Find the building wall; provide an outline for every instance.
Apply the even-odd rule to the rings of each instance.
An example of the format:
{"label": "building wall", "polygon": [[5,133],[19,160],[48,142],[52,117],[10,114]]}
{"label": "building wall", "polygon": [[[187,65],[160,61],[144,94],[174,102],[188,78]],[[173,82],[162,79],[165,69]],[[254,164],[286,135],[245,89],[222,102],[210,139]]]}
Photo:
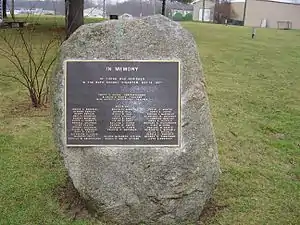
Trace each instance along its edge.
{"label": "building wall", "polygon": [[274,2],[258,0],[259,1],[253,0],[248,0],[247,3],[245,23],[245,26],[252,26],[259,27],[263,19],[267,19],[267,28],[277,28],[277,21],[292,21],[292,29],[300,29],[300,5]]}
{"label": "building wall", "polygon": [[239,20],[239,21],[243,21],[244,7],[245,3],[243,2],[233,2],[235,3],[231,3],[231,8],[230,19]]}
{"label": "building wall", "polygon": [[[199,13],[201,8],[202,10],[203,6],[203,0],[201,0],[199,1],[195,3],[194,2],[193,9],[193,20],[195,21],[199,21]],[[214,2],[206,0],[205,3],[205,9],[210,9],[210,11],[211,15],[210,16],[212,22],[213,20],[214,15],[214,11],[215,3]],[[200,19],[201,17],[203,15],[200,15]]]}

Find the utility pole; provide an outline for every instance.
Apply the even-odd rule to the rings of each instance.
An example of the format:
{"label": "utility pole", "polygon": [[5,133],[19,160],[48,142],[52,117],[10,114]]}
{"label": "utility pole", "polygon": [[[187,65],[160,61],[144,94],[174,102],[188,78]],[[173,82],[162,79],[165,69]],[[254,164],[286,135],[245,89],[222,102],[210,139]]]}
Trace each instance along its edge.
{"label": "utility pole", "polygon": [[153,2],[153,13],[155,16],[156,12],[156,0],[152,0]]}
{"label": "utility pole", "polygon": [[103,0],[103,18],[106,18],[106,0]]}
{"label": "utility pole", "polygon": [[56,0],[53,2],[54,10],[54,15],[57,15],[57,0]]}
{"label": "utility pole", "polygon": [[243,26],[245,26],[246,12],[247,4],[247,0],[245,0],[244,6],[243,17]]}
{"label": "utility pole", "polygon": [[142,0],[140,0],[140,16],[141,18],[143,14],[142,11]]}
{"label": "utility pole", "polygon": [[204,22],[204,18],[205,6],[205,0],[202,0],[202,22]]}
{"label": "utility pole", "polygon": [[15,0],[12,0],[11,3],[11,12],[10,13],[13,20],[15,21],[14,8],[15,10]]}

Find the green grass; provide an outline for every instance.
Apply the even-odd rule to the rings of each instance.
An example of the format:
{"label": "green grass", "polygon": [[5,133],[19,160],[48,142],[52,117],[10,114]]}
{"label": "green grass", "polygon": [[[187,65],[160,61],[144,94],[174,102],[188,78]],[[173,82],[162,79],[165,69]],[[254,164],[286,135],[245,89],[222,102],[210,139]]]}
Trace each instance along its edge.
{"label": "green grass", "polygon": [[[300,224],[300,72],[300,31],[280,31],[269,29],[259,29],[255,41],[250,38],[251,28],[184,22],[183,26],[192,32],[197,42],[204,68],[214,125],[219,147],[220,160],[223,173],[214,196],[219,205],[229,205],[206,223],[208,224],[236,225],[241,224],[269,224],[273,225],[292,224]],[[39,110],[30,109],[26,93],[20,85],[12,81],[0,82],[0,172],[0,225],[34,224],[61,225],[70,224],[91,225],[94,221],[84,220],[74,221],[64,214],[54,193],[55,189],[66,181],[66,172],[52,141],[51,121],[49,115],[49,109]],[[50,28],[56,20],[58,25],[63,23],[63,18],[48,17],[40,19],[41,29],[37,29],[32,42],[37,46],[53,36],[53,32]],[[15,68],[10,65],[4,58],[0,57],[1,70],[7,72],[15,72]]]}
{"label": "green grass", "polygon": [[300,48],[300,31],[282,31],[267,29],[261,29],[257,31],[257,39],[251,40],[251,28],[203,24],[183,23],[185,27],[193,33],[198,45],[204,68],[215,129],[219,147],[220,160],[223,172],[219,185],[215,195],[218,202],[230,206],[211,220],[211,224],[300,224],[300,83]]}

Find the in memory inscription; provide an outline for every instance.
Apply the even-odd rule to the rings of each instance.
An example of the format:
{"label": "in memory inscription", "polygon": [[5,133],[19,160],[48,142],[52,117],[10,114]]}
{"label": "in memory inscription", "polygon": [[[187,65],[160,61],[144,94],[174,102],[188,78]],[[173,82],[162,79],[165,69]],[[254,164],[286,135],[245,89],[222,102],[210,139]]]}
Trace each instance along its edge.
{"label": "in memory inscription", "polygon": [[160,146],[180,146],[180,73],[178,61],[131,61],[111,60],[107,61],[99,60],[65,60],[66,84],[66,134],[67,146],[97,146],[102,145],[151,146],[155,145]]}

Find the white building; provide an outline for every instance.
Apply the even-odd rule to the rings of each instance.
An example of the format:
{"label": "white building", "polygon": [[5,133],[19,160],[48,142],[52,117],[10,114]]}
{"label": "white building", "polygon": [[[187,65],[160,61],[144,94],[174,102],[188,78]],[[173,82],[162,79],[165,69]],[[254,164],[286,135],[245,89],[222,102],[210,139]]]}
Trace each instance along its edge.
{"label": "white building", "polygon": [[89,9],[85,9],[84,12],[84,17],[89,17],[100,18],[104,18],[103,14],[103,10],[99,8],[87,8]]}

